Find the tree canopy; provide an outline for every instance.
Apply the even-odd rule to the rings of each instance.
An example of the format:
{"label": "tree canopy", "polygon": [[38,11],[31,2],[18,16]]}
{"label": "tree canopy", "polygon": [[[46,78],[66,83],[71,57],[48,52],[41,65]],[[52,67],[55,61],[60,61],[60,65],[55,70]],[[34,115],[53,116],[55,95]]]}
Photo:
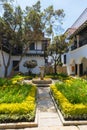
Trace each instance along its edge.
{"label": "tree canopy", "polygon": [[[43,38],[43,34],[50,36],[52,36],[54,32],[56,23],[61,24],[64,17],[64,11],[61,9],[56,10],[52,7],[54,6],[50,6],[43,10],[41,10],[41,5],[40,1],[39,1],[31,7],[29,6],[26,7],[25,10],[22,10],[20,6],[14,6],[10,3],[14,0],[0,0],[3,4],[3,8],[4,10],[3,14],[0,18],[0,43],[1,51],[3,48],[2,43],[3,39],[7,40],[7,45],[9,49],[9,57],[7,62],[6,64],[5,59],[3,51],[2,52],[3,61],[5,69],[5,76],[7,76],[7,74],[8,68],[10,64],[12,52],[13,54],[15,49],[17,55],[17,48],[21,48],[22,49],[19,62],[21,61],[23,56],[27,50],[32,40],[36,41],[44,39]],[[56,31],[58,31],[57,29]]]}
{"label": "tree canopy", "polygon": [[57,73],[57,65],[60,65],[58,66],[62,65],[61,59],[61,55],[67,51],[67,48],[69,44],[70,43],[66,42],[66,36],[65,35],[61,35],[59,36],[55,36],[53,40],[52,44],[49,45],[48,50],[48,54],[51,55],[54,63],[54,72]]}

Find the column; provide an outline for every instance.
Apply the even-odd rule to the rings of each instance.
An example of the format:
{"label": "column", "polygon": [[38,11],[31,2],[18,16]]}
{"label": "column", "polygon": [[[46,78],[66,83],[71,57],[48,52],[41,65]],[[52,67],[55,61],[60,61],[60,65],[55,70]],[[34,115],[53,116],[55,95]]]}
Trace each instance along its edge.
{"label": "column", "polygon": [[77,75],[80,76],[80,64],[77,64]]}
{"label": "column", "polygon": [[77,37],[77,49],[79,46],[79,35],[75,36]]}

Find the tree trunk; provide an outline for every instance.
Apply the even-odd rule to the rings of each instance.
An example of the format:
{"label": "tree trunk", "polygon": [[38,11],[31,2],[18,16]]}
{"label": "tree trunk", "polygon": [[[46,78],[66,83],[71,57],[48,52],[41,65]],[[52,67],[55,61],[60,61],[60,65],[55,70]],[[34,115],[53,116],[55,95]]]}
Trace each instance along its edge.
{"label": "tree trunk", "polygon": [[8,68],[9,67],[5,66],[5,70],[4,77],[7,77],[8,73]]}
{"label": "tree trunk", "polygon": [[56,62],[55,60],[54,69],[54,73],[57,74],[57,71]]}
{"label": "tree trunk", "polygon": [[8,72],[8,68],[10,64],[11,58],[12,49],[10,47],[9,57],[8,55],[7,64],[5,61],[5,57],[4,53],[5,53],[2,48],[2,44],[1,46],[1,52],[3,61],[4,69],[5,67],[4,77],[7,77]]}
{"label": "tree trunk", "polygon": [[11,74],[10,72],[10,76],[14,75],[15,70],[19,65],[22,60],[23,56],[25,56],[27,49],[28,51],[28,45],[25,50],[20,56],[20,58],[18,64],[13,68],[12,69]]}

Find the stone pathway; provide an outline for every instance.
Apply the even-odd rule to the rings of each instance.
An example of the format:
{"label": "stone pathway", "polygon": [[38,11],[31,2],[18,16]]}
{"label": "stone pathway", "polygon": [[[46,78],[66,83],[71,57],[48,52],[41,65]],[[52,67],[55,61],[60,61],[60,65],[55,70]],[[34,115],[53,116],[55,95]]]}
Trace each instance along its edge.
{"label": "stone pathway", "polygon": [[58,115],[58,113],[57,113],[51,98],[49,92],[50,92],[50,88],[48,87],[38,87],[38,102],[37,100],[38,104],[37,106],[38,108],[38,115],[39,117],[38,122],[39,120],[38,125],[38,127],[36,128],[27,128],[24,130],[87,130],[87,125],[75,126],[63,126],[61,121]]}
{"label": "stone pathway", "polygon": [[50,126],[54,127],[52,126],[61,126],[62,124],[58,115],[56,111],[53,103],[49,93],[50,89],[49,87],[39,87],[38,90],[38,108],[39,114],[38,112],[39,116],[39,125],[38,123],[39,127],[41,127],[46,126],[44,127],[49,126],[50,128]]}

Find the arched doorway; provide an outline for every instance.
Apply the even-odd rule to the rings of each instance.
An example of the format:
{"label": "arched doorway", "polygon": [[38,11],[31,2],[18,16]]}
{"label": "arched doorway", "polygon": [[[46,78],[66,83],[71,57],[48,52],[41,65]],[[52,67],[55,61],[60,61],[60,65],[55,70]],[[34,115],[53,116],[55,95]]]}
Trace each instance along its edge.
{"label": "arched doorway", "polygon": [[75,75],[76,73],[76,67],[75,60],[73,58],[70,63],[70,65],[71,75]]}
{"label": "arched doorway", "polygon": [[87,74],[87,58],[83,57],[81,61],[81,63],[79,67],[81,68],[79,69],[80,71],[80,76]]}

